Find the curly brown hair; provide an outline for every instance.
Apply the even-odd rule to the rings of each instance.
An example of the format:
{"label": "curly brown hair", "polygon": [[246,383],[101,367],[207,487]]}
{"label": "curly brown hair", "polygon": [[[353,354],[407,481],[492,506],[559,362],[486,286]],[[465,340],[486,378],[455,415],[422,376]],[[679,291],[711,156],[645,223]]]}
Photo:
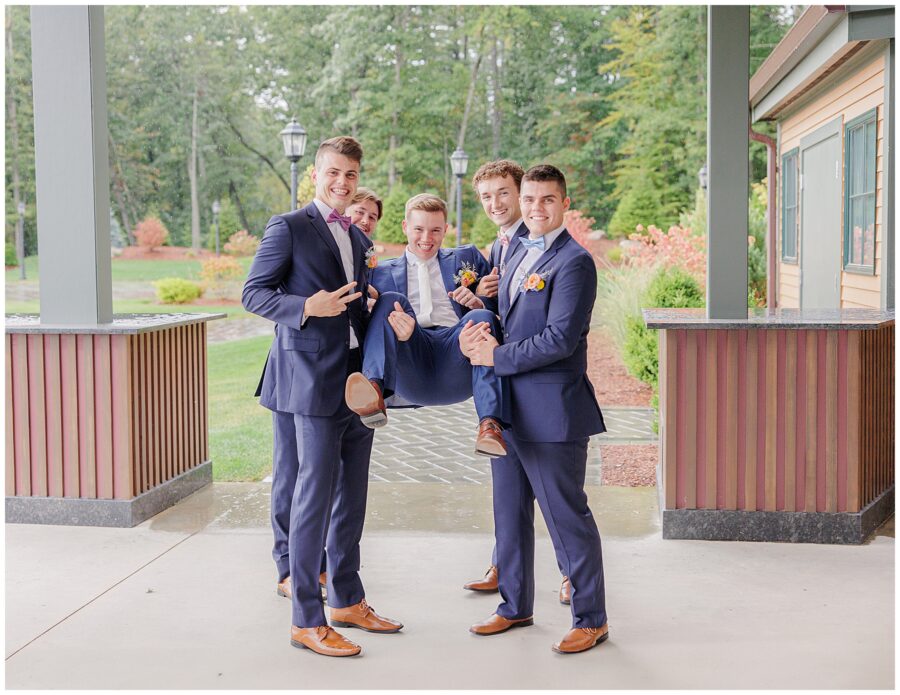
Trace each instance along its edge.
{"label": "curly brown hair", "polygon": [[478,193],[478,184],[484,180],[497,177],[503,178],[509,176],[514,180],[517,190],[520,189],[522,179],[525,172],[523,168],[516,162],[508,159],[502,159],[484,163],[475,173],[472,180],[473,189]]}

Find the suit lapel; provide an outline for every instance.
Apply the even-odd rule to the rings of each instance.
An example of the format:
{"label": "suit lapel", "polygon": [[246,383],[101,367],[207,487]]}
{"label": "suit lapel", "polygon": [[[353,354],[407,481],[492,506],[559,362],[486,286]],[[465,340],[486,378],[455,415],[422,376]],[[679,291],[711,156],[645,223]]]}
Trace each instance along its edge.
{"label": "suit lapel", "polygon": [[338,246],[330,230],[314,202],[308,205],[306,209],[309,216],[314,227],[332,252],[343,277],[343,265]]}
{"label": "suit lapel", "polygon": [[354,226],[350,226],[349,235],[351,243],[354,278],[359,278],[362,268],[362,259],[365,255],[366,251],[364,245],[360,239],[364,234]]}
{"label": "suit lapel", "polygon": [[[570,239],[570,235],[564,229],[553,243],[550,249],[546,250],[537,260],[534,266],[530,269],[528,274],[538,273],[552,261],[562,247]],[[510,304],[508,313],[512,311],[519,297],[523,292],[519,290],[515,292]],[[524,249],[523,245],[517,244],[518,248]]]}
{"label": "suit lapel", "polygon": [[524,222],[519,225],[517,230],[510,241],[509,247],[507,253],[508,256],[517,249],[520,245],[519,241],[522,237],[527,235],[530,232]]}
{"label": "suit lapel", "polygon": [[505,316],[510,308],[509,297],[509,284],[514,276],[516,271],[524,256],[524,252],[523,248],[519,243],[515,250],[509,249],[507,255],[505,262],[505,267],[501,277],[499,288],[499,307],[501,317]]}
{"label": "suit lapel", "polygon": [[396,291],[408,297],[408,284],[407,267],[408,265],[405,254],[394,260],[391,266],[391,274],[396,286]]}
{"label": "suit lapel", "polygon": [[[456,286],[453,276],[456,265],[456,257],[453,251],[450,250],[440,249],[438,255],[438,261],[444,286],[447,292],[451,292],[455,290]],[[459,318],[463,315],[462,308],[459,304],[451,299],[450,302],[452,307]]]}

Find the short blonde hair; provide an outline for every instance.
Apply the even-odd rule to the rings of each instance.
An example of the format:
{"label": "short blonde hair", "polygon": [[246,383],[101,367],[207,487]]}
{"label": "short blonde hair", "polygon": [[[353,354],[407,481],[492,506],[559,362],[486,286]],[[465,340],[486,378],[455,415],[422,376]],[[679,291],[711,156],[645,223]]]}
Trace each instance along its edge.
{"label": "short blonde hair", "polygon": [[382,201],[373,190],[365,187],[358,187],[357,192],[350,201],[350,205],[354,205],[366,201],[371,201],[377,206],[377,216],[380,221],[383,214],[383,203]]}
{"label": "short blonde hair", "polygon": [[423,193],[412,197],[407,202],[405,208],[405,217],[407,217],[412,210],[422,210],[428,212],[441,212],[446,220],[448,216],[447,205],[444,200],[433,194]]}
{"label": "short blonde hair", "polygon": [[347,157],[353,161],[361,163],[363,156],[363,150],[361,145],[355,138],[348,136],[339,136],[323,141],[319,146],[316,153],[315,162],[316,167],[318,167],[322,156],[325,151],[330,150]]}

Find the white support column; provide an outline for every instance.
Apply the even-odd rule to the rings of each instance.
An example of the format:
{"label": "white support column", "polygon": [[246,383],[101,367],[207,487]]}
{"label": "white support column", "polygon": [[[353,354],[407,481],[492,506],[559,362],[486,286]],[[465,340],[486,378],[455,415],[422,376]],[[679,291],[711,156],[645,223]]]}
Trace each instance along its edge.
{"label": "white support column", "polygon": [[112,322],[111,262],[110,254],[108,145],[103,6],[33,6],[31,12],[37,215],[39,258],[41,323],[46,324],[93,325]]}
{"label": "white support column", "polygon": [[749,6],[710,6],[708,20],[708,115],[707,138],[708,175],[707,290],[707,317],[711,319],[747,319],[748,269],[749,126]]}

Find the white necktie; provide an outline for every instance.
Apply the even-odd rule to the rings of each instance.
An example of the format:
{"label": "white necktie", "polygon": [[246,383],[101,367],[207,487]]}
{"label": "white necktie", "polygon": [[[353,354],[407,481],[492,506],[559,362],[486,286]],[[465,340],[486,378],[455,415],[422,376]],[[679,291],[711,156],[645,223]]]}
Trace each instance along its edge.
{"label": "white necktie", "polygon": [[420,326],[425,327],[429,327],[433,325],[431,318],[433,307],[433,303],[430,282],[430,274],[426,262],[419,260],[417,263],[417,273],[419,289],[419,311],[417,315],[417,320]]}

